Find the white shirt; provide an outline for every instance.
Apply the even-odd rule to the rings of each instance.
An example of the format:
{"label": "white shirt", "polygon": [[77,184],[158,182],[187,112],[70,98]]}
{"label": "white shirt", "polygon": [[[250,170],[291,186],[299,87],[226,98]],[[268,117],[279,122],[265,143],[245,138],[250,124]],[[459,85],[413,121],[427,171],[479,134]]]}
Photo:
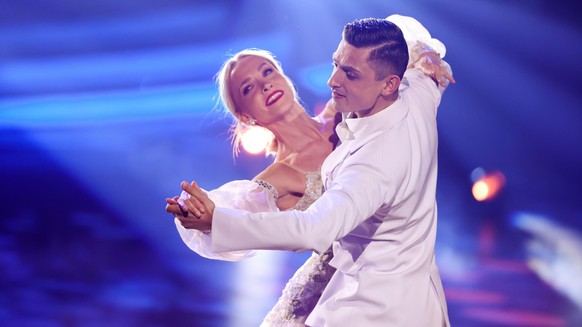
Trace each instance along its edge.
{"label": "white shirt", "polygon": [[407,70],[399,99],[387,108],[369,117],[345,120],[336,128],[342,143],[325,161],[322,167],[322,178],[327,191],[307,210],[270,213],[251,213],[239,210],[215,208],[212,229],[212,249],[217,252],[248,249],[311,250],[323,252],[333,244],[334,258],[330,264],[338,269],[306,323],[311,326],[442,326],[448,323],[446,303],[434,255],[437,219],[436,198],[437,166],[437,143],[436,110],[441,98],[441,93],[432,80],[416,70]]}

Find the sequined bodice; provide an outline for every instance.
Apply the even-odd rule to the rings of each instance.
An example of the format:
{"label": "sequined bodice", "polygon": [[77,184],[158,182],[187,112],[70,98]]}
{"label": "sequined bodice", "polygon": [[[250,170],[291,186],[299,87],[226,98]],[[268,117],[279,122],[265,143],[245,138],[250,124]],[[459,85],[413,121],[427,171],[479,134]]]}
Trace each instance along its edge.
{"label": "sequined bodice", "polygon": [[[323,191],[322,183],[321,179],[320,170],[313,171],[304,173],[306,178],[306,188],[303,195],[295,205],[287,210],[297,210],[304,211],[314,202],[320,197]],[[254,181],[270,193],[276,201],[278,198],[278,193],[275,187],[265,181],[257,179],[254,179]]]}
{"label": "sequined bodice", "polygon": [[[302,265],[288,282],[279,299],[273,308],[267,315],[260,327],[273,326],[280,327],[303,326],[307,316],[311,313],[336,269],[328,264],[332,257],[332,253],[331,248],[321,255],[315,253]],[[319,170],[305,173],[306,179],[306,189],[303,195],[295,205],[288,210],[305,210],[320,197],[323,191],[321,178]],[[277,198],[276,189],[264,181],[256,180],[257,183],[271,192]]]}
{"label": "sequined bodice", "polygon": [[312,203],[320,197],[323,191],[322,186],[321,176],[319,170],[311,172],[305,173],[306,179],[306,189],[303,195],[299,200],[290,210],[298,210],[303,211],[307,209]]}

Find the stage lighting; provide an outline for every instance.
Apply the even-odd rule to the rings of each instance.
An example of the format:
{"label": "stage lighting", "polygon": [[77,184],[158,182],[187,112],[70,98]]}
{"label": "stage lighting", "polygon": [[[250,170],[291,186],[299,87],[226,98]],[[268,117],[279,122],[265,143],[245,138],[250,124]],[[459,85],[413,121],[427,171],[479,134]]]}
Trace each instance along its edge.
{"label": "stage lighting", "polygon": [[472,193],[475,199],[480,202],[494,199],[499,193],[505,185],[505,176],[499,171],[495,171],[487,173],[481,168],[476,168],[472,173],[472,178],[474,182],[472,188]]}
{"label": "stage lighting", "polygon": [[249,127],[244,133],[241,139],[241,143],[244,149],[247,153],[254,154],[258,154],[263,152],[273,137],[271,132],[261,127],[255,126],[253,127]]}

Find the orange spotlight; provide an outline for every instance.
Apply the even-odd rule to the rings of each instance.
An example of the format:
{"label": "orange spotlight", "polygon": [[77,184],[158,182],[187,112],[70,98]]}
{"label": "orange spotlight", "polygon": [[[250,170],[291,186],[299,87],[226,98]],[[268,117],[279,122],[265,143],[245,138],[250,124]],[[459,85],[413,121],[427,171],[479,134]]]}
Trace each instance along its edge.
{"label": "orange spotlight", "polygon": [[490,200],[496,197],[505,185],[505,177],[502,173],[498,171],[493,172],[485,174],[474,182],[472,189],[472,193],[474,197],[477,201],[485,201]]}
{"label": "orange spotlight", "polygon": [[267,146],[271,140],[273,136],[271,132],[261,127],[254,126],[256,127],[250,127],[246,130],[241,138],[241,143],[245,151],[251,154],[258,154],[264,151]]}

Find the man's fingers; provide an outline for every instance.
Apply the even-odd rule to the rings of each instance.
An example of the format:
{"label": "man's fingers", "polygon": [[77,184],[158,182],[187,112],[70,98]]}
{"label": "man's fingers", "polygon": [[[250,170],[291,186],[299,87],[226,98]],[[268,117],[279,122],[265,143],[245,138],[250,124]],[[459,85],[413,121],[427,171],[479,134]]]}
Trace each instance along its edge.
{"label": "man's fingers", "polygon": [[198,186],[196,182],[192,182],[191,185],[197,192],[200,195],[193,198],[192,197],[190,198],[192,202],[194,202],[195,207],[203,214],[206,212],[206,204],[204,200],[208,198],[206,193]]}
{"label": "man's fingers", "polygon": [[202,190],[194,180],[191,184],[191,186],[198,190],[199,192],[203,192]]}
{"label": "man's fingers", "polygon": [[183,181],[180,186],[184,191],[193,196],[198,196],[200,192],[189,183],[185,181]]}
{"label": "man's fingers", "polygon": [[190,194],[190,203],[198,210],[203,214],[206,212],[207,206],[210,200],[205,192],[198,186],[196,182],[192,182],[192,185],[186,182],[182,182],[181,186],[184,191]]}
{"label": "man's fingers", "polygon": [[195,197],[191,197],[184,201],[188,205],[188,210],[195,216],[199,218],[203,215],[205,211],[203,206]]}
{"label": "man's fingers", "polygon": [[[184,203],[187,203],[190,211],[198,217],[208,231],[210,229],[213,213],[215,208],[215,204],[201,188],[194,181],[190,184],[186,182],[182,182],[181,186],[184,191],[190,195],[189,199]],[[194,228],[199,229],[198,226]]]}
{"label": "man's fingers", "polygon": [[203,204],[205,209],[209,209],[212,212],[214,208],[214,203],[203,190],[199,187],[197,183],[193,182],[192,185],[198,191],[200,195],[200,196],[196,198]]}
{"label": "man's fingers", "polygon": [[203,231],[207,231],[211,228],[210,227],[207,222],[203,222],[203,221],[197,218],[189,218],[178,216],[177,218],[182,226],[187,229],[194,229]]}
{"label": "man's fingers", "polygon": [[180,222],[180,223],[184,228],[189,229],[193,228],[195,226],[194,223],[191,218],[177,217],[177,218]]}

